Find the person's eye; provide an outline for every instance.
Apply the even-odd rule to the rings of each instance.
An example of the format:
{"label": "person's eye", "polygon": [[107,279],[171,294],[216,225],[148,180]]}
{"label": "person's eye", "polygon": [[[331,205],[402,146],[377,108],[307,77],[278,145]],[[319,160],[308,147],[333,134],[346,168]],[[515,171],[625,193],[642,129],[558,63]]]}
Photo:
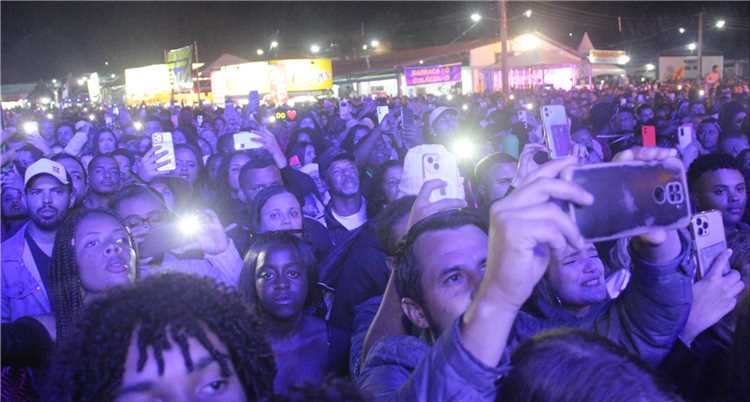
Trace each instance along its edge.
{"label": "person's eye", "polygon": [[720,195],[724,194],[724,190],[715,190],[712,192],[716,195]]}
{"label": "person's eye", "polygon": [[94,247],[98,244],[98,240],[91,240],[87,242],[84,245],[85,248],[89,248]]}
{"label": "person's eye", "polygon": [[288,273],[288,277],[292,279],[296,279],[300,277],[301,276],[300,272],[296,271],[289,271]]}
{"label": "person's eye", "polygon": [[222,392],[227,388],[228,384],[227,380],[222,379],[220,380],[213,381],[200,388],[199,394],[205,396],[209,396],[216,395]]}
{"label": "person's eye", "polygon": [[290,211],[290,216],[295,218],[299,216],[299,214],[300,214],[298,210],[294,209]]}
{"label": "person's eye", "polygon": [[462,280],[463,276],[460,272],[456,272],[447,277],[444,282],[447,284],[454,284],[459,282]]}
{"label": "person's eye", "polygon": [[269,218],[273,220],[277,220],[279,218],[279,214],[276,212],[272,212],[274,213],[269,214]]}

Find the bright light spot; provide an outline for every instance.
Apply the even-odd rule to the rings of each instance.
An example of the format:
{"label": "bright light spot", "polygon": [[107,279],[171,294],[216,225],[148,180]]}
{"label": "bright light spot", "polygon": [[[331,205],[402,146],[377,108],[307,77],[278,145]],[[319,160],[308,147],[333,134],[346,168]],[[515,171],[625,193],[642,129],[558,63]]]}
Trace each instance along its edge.
{"label": "bright light spot", "polygon": [[370,42],[370,46],[372,47],[376,47],[380,46],[380,42],[377,40],[373,40]]}
{"label": "bright light spot", "polygon": [[81,78],[85,83],[88,79],[88,77],[84,76]]}
{"label": "bright light spot", "polygon": [[448,101],[452,101],[453,99],[453,95],[449,94],[446,97],[446,98]]}
{"label": "bright light spot", "polygon": [[626,64],[630,61],[630,57],[626,55],[622,55],[618,57],[618,64]]}
{"label": "bright light spot", "polygon": [[279,45],[280,44],[276,41],[272,41],[270,45],[270,48],[277,48]]}
{"label": "bright light spot", "polygon": [[310,48],[310,51],[313,53],[319,53],[320,51],[320,46],[316,45],[312,45]]}
{"label": "bright light spot", "polygon": [[541,43],[539,39],[535,35],[531,34],[525,34],[520,36],[514,41],[514,45],[513,50],[522,52],[532,50],[538,47]]}
{"label": "bright light spot", "polygon": [[691,51],[692,51],[696,50],[697,46],[695,43],[691,43],[687,45],[687,49]]}
{"label": "bright light spot", "polygon": [[275,116],[272,115],[268,117],[268,123],[271,124],[275,123],[276,121],[276,120]]}
{"label": "bright light spot", "polygon": [[261,49],[257,49],[256,52],[257,55],[262,56],[264,53],[265,52]]}
{"label": "bright light spot", "polygon": [[116,77],[116,74],[113,73],[109,76],[113,79],[117,78]]}
{"label": "bright light spot", "polygon": [[207,106],[211,104],[212,103],[208,100],[203,100],[202,103],[204,106]]}
{"label": "bright light spot", "polygon": [[56,79],[52,79],[52,84],[56,84],[57,82],[57,80]]}
{"label": "bright light spot", "polygon": [[569,37],[573,37],[573,33],[571,32],[567,35],[569,35]]}
{"label": "bright light spot", "polygon": [[532,15],[532,11],[533,10],[529,9],[524,12],[524,16],[527,18],[530,18]]}
{"label": "bright light spot", "polygon": [[680,27],[678,31],[679,31],[680,34],[684,34],[686,32],[685,28],[681,27]]}
{"label": "bright light spot", "polygon": [[482,18],[482,16],[481,15],[477,13],[472,13],[470,17],[473,22],[479,22]]}
{"label": "bright light spot", "polygon": [[469,109],[469,105],[467,104],[463,104],[462,106],[462,110],[467,111]]}
{"label": "bright light spot", "polygon": [[515,98],[513,94],[510,94],[509,96],[509,100],[514,100]]}
{"label": "bright light spot", "polygon": [[143,126],[143,125],[140,121],[136,121],[133,123],[133,127],[138,131],[142,130]]}
{"label": "bright light spot", "polygon": [[645,82],[645,77],[641,77],[641,82]]}
{"label": "bright light spot", "polygon": [[84,81],[83,79],[79,79],[78,78],[77,83],[79,86],[83,86],[84,85]]}
{"label": "bright light spot", "polygon": [[534,109],[534,107],[533,103],[527,103],[525,106],[526,109],[530,111]]}
{"label": "bright light spot", "polygon": [[106,66],[110,65],[109,64],[108,60],[107,62],[106,60],[104,64],[106,65],[104,66]]}
{"label": "bright light spot", "polygon": [[677,88],[677,90],[682,90],[683,89],[682,85],[678,85]]}
{"label": "bright light spot", "polygon": [[424,60],[419,60],[419,64],[422,65],[424,64]]}
{"label": "bright light spot", "polygon": [[651,71],[655,70],[655,65],[653,64],[649,63],[645,65],[646,72],[647,71]]}
{"label": "bright light spot", "polygon": [[88,112],[88,108],[86,107],[85,106],[82,110],[84,111],[82,112]]}
{"label": "bright light spot", "polygon": [[721,19],[723,20],[718,20],[715,25],[717,29],[718,28],[720,29],[724,28],[725,24],[726,24],[725,20]]}
{"label": "bright light spot", "polygon": [[200,229],[200,221],[196,215],[187,215],[182,217],[178,220],[177,225],[180,234],[187,236],[191,236],[197,233]]}
{"label": "bright light spot", "polygon": [[368,44],[367,46],[366,44],[362,46],[363,51],[364,50],[367,50],[368,48]]}
{"label": "bright light spot", "polygon": [[39,102],[46,105],[47,103],[48,105],[51,101],[52,100],[48,97],[43,97],[39,99]]}
{"label": "bright light spot", "polygon": [[89,120],[94,121],[96,120],[96,116],[93,114],[91,114],[87,117],[89,117]]}
{"label": "bright light spot", "polygon": [[453,153],[457,158],[462,159],[467,159],[471,158],[475,156],[476,150],[475,144],[466,138],[457,138],[453,143],[451,149]]}
{"label": "bright light spot", "polygon": [[600,85],[604,85],[605,83],[604,79],[603,81],[602,79],[600,82]]}
{"label": "bright light spot", "polygon": [[699,89],[699,96],[701,96],[701,97],[705,95],[705,91],[701,89],[700,91]]}
{"label": "bright light spot", "polygon": [[23,125],[24,131],[28,134],[33,134],[37,132],[38,132],[38,123],[34,121],[28,121],[30,122],[25,122]]}
{"label": "bright light spot", "polygon": [[50,120],[54,119],[54,115],[51,113],[47,113],[46,116],[46,118]]}

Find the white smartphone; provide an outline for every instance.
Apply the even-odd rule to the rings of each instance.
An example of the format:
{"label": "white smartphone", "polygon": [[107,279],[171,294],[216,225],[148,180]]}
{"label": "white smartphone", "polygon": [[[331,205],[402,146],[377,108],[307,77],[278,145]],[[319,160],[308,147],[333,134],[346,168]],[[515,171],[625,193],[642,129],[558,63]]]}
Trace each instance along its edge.
{"label": "white smartphone", "polygon": [[389,112],[389,107],[387,106],[378,106],[377,109],[378,123],[381,123],[385,117]]}
{"label": "white smartphone", "polygon": [[463,198],[458,188],[460,183],[458,167],[456,159],[450,152],[439,152],[437,153],[426,153],[422,155],[422,183],[435,179],[440,179],[446,182],[446,186],[438,190],[433,191],[430,197],[430,202],[435,202],[442,199],[449,198]]}
{"label": "white smartphone", "polygon": [[701,212],[694,215],[691,221],[691,233],[694,241],[698,270],[696,270],[696,275],[695,280],[699,280],[706,275],[717,256],[727,248],[725,234],[721,212],[712,209],[711,211]]}
{"label": "white smartphone", "polygon": [[564,158],[571,154],[572,148],[569,122],[567,118],[564,106],[560,105],[546,105],[541,108],[541,115],[543,124],[543,128],[546,144],[549,151],[550,158],[555,159],[559,159]]}
{"label": "white smartphone", "polygon": [[678,145],[680,149],[684,149],[688,147],[693,141],[693,128],[691,124],[685,124],[678,127]]}
{"label": "white smartphone", "polygon": [[165,150],[169,152],[156,162],[169,161],[169,163],[156,169],[161,172],[171,171],[176,169],[176,165],[174,145],[171,132],[157,132],[152,134],[152,146],[160,145],[159,153]]}
{"label": "white smartphone", "polygon": [[87,133],[82,131],[77,131],[65,147],[64,150],[65,153],[76,156],[80,154],[81,151],[85,145],[88,139]]}
{"label": "white smartphone", "polygon": [[260,139],[262,137],[258,134],[246,131],[236,133],[233,137],[234,147],[235,150],[245,150],[252,149],[261,148],[264,146],[262,144],[252,139]]}

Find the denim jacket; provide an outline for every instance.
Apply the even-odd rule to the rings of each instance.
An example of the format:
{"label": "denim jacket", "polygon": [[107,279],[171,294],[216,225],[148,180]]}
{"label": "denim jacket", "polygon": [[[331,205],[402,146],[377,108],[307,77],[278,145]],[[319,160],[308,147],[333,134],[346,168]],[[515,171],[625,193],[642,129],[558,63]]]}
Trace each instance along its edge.
{"label": "denim jacket", "polygon": [[2,253],[0,269],[2,273],[2,323],[11,322],[21,317],[51,314],[51,307],[48,295],[43,283],[30,249],[25,239],[24,235],[29,224],[27,223],[13,236],[1,244]]}
{"label": "denim jacket", "polygon": [[620,298],[593,306],[585,317],[577,318],[560,308],[538,299],[541,308],[535,312],[521,311],[516,319],[499,368],[486,368],[461,346],[457,323],[432,346],[415,337],[404,336],[384,338],[374,345],[365,358],[358,382],[364,391],[373,394],[376,401],[495,401],[495,382],[509,370],[509,354],[523,341],[546,329],[566,326],[590,330],[619,344],[652,366],[658,365],[668,353],[687,319],[692,299],[692,270],[689,239],[681,232],[682,252],[674,261],[659,265],[648,263],[630,250],[634,266],[631,282]]}

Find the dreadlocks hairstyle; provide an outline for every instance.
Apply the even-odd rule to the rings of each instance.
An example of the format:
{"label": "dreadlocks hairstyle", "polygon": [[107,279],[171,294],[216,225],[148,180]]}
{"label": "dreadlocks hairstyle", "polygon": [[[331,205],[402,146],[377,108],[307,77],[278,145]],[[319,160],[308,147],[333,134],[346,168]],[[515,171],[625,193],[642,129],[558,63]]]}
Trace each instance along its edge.
{"label": "dreadlocks hairstyle", "polygon": [[[78,209],[70,212],[56,233],[50,265],[50,273],[52,304],[56,325],[57,339],[65,339],[73,332],[75,322],[79,317],[83,308],[83,296],[81,290],[80,272],[73,243],[76,231],[81,221],[93,214],[102,214],[112,217],[124,227],[126,226],[121,219],[108,210],[100,209]],[[128,240],[131,246],[135,251],[134,243],[128,232]],[[137,271],[131,274],[131,279],[137,278]]]}
{"label": "dreadlocks hairstyle", "polygon": [[[112,401],[122,382],[129,346],[134,342],[137,346],[137,370],[143,371],[151,350],[161,376],[165,371],[164,352],[176,345],[184,359],[185,366],[189,372],[195,368],[188,342],[191,337],[199,342],[219,364],[224,376],[236,374],[242,385],[248,401],[263,400],[271,395],[276,370],[273,355],[255,316],[233,290],[208,279],[182,274],[168,273],[147,278],[133,286],[114,288],[104,297],[90,303],[79,321],[74,335],[65,339],[55,356],[47,393],[54,401],[75,401],[86,402]],[[228,355],[219,351],[209,338],[211,333],[228,349]]]}

